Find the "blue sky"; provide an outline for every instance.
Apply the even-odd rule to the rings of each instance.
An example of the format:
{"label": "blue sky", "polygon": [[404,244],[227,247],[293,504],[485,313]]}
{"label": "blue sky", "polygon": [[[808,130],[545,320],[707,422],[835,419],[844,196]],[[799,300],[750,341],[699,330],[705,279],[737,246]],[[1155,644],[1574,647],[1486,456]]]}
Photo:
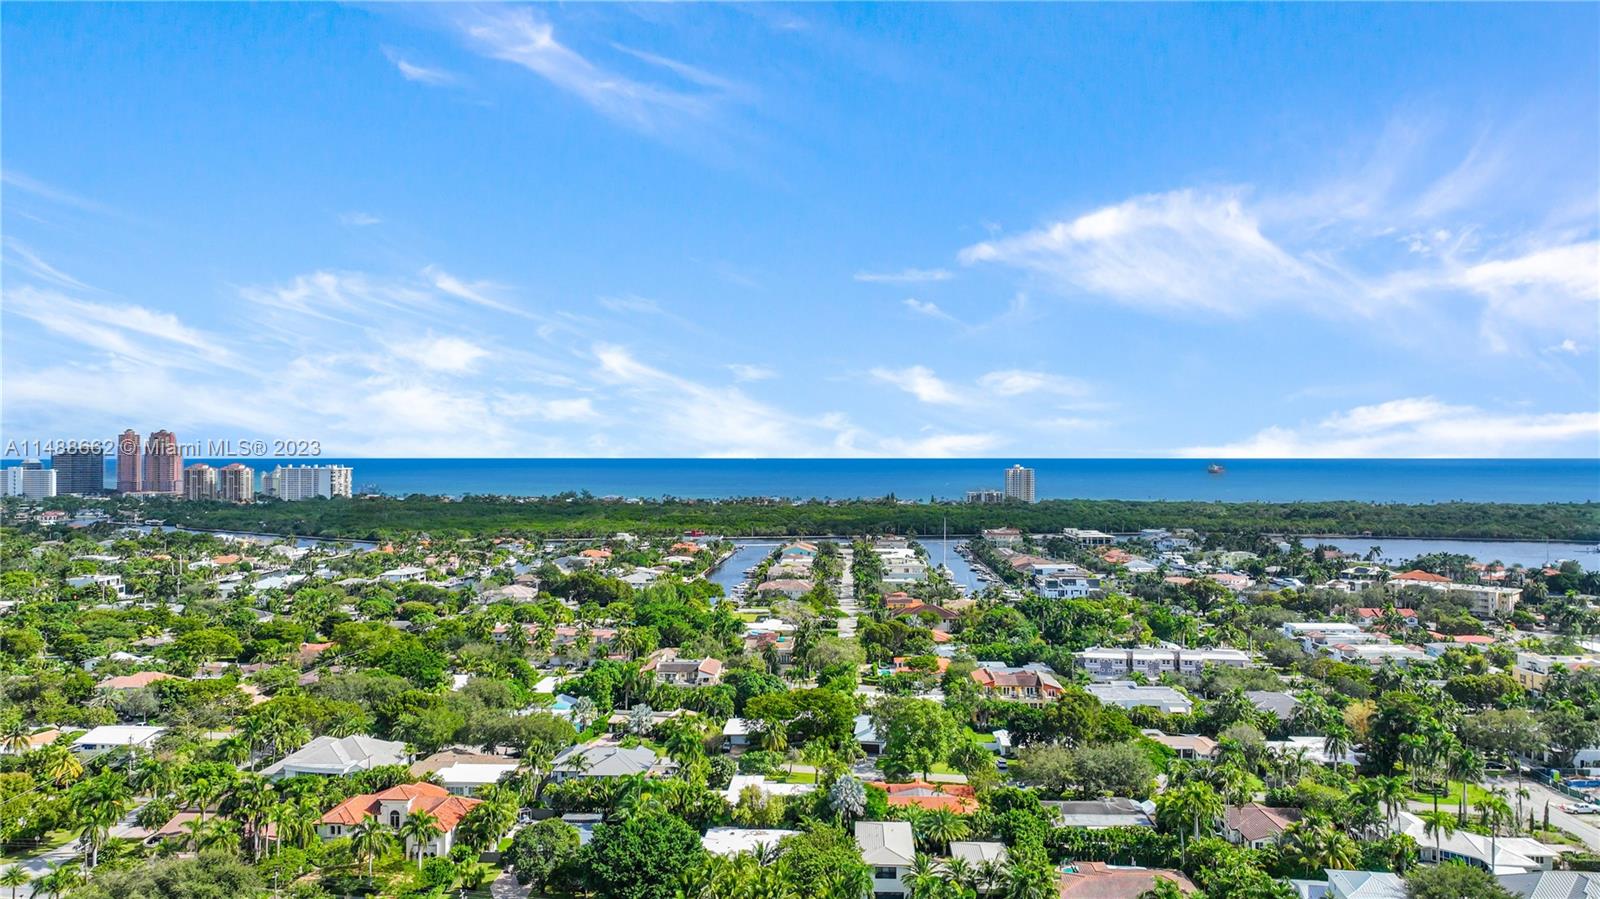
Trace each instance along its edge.
{"label": "blue sky", "polygon": [[442,6],[5,4],[3,11],[4,324],[0,421],[7,439],[96,438],[169,426],[184,439],[310,438],[339,455],[648,456],[1595,456],[1600,438],[1600,6],[1572,5],[758,5]]}

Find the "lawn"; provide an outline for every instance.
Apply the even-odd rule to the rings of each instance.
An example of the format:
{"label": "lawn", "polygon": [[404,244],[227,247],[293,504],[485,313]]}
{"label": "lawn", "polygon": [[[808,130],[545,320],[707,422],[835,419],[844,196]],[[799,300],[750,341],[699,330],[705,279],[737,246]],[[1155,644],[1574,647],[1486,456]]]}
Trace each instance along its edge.
{"label": "lawn", "polygon": [[0,863],[7,863],[19,861],[31,858],[43,852],[57,848],[75,839],[77,835],[72,832],[64,830],[50,831],[38,839],[37,844],[24,847],[20,846],[12,850],[0,854]]}
{"label": "lawn", "polygon": [[[1440,809],[1455,808],[1459,805],[1461,793],[1461,781],[1450,781],[1448,789],[1445,794],[1438,797]],[[1475,806],[1479,804],[1491,794],[1481,786],[1475,783],[1468,785],[1467,794],[1469,806]],[[1434,797],[1425,791],[1413,790],[1408,795],[1411,800],[1421,802],[1432,803]]]}
{"label": "lawn", "polygon": [[785,768],[781,782],[795,784],[813,784],[817,783],[817,776],[815,772],[796,771],[790,774]]}

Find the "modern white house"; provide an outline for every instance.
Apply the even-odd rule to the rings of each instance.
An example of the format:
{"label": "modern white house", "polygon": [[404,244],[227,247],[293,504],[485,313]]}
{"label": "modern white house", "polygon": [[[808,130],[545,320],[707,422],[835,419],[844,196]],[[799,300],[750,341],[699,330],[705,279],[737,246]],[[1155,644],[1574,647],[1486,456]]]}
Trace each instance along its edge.
{"label": "modern white house", "polygon": [[137,725],[96,726],[73,741],[73,749],[80,752],[97,752],[120,748],[148,749],[167,728],[157,726]]}
{"label": "modern white house", "polygon": [[711,855],[730,856],[742,853],[755,853],[764,848],[774,848],[784,837],[798,835],[798,831],[778,829],[767,829],[728,827],[712,827],[702,837],[702,846]]}
{"label": "modern white house", "polygon": [[449,793],[460,796],[473,796],[480,787],[499,783],[502,777],[518,769],[518,765],[514,760],[501,763],[459,763],[438,769],[434,773]]}
{"label": "modern white house", "polygon": [[409,765],[411,758],[403,742],[380,740],[366,735],[353,735],[340,738],[321,735],[284,758],[262,770],[262,776],[276,780],[304,774],[328,776],[343,775],[387,765]]}
{"label": "modern white house", "polygon": [[909,895],[910,890],[904,880],[915,864],[915,840],[910,823],[901,821],[873,822],[864,821],[855,823],[854,834],[864,862],[871,870],[873,899],[897,899]]}

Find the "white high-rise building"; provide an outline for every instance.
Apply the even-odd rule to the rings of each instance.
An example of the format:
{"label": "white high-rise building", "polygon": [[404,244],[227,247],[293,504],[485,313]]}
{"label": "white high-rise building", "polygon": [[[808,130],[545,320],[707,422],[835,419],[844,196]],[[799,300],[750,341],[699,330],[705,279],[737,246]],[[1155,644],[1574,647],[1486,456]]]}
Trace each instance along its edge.
{"label": "white high-rise building", "polygon": [[292,501],[315,498],[352,497],[352,469],[347,466],[329,465],[325,466],[281,466],[262,474],[262,493],[279,499]]}
{"label": "white high-rise building", "polygon": [[56,496],[56,472],[51,469],[46,469],[38,459],[30,459],[23,462],[20,466],[4,469],[3,493],[7,496],[16,496],[37,499],[47,498]]}
{"label": "white high-rise building", "polygon": [[1035,502],[1035,470],[1017,464],[1006,470],[1004,491],[1006,498],[1029,503]]}

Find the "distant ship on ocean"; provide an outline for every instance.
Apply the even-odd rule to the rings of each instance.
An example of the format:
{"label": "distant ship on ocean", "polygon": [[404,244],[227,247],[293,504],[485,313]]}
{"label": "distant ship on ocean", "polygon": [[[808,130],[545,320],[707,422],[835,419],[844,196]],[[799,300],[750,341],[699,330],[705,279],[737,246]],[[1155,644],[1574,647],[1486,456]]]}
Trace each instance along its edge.
{"label": "distant ship on ocean", "polygon": [[1216,475],[1222,474],[1226,471],[1223,466],[1217,463],[1213,463],[1209,465],[1207,470],[1209,474]]}

